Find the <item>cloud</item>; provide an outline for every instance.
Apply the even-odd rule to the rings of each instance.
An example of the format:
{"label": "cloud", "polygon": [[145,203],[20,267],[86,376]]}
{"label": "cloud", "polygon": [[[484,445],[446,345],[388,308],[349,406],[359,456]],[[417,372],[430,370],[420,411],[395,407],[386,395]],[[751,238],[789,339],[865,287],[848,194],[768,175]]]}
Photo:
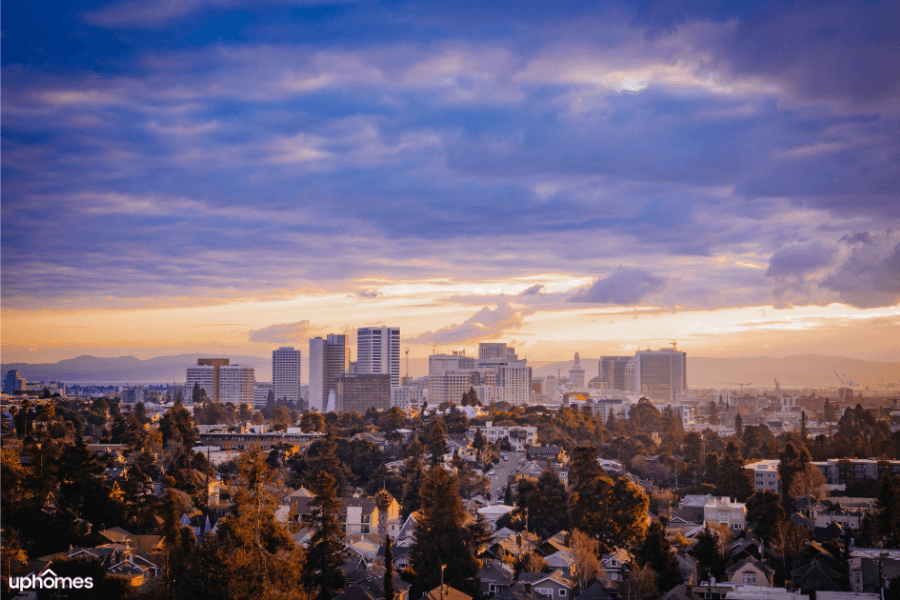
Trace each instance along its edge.
{"label": "cloud", "polygon": [[277,324],[255,330],[249,331],[249,341],[253,342],[272,343],[301,342],[317,335],[317,328],[313,327],[308,319],[291,323]]}
{"label": "cloud", "polygon": [[896,236],[889,233],[872,238],[871,243],[853,246],[849,256],[836,270],[825,277],[820,285],[837,293],[842,302],[861,308],[869,308],[896,305],[900,300],[900,243],[891,245]]}
{"label": "cloud", "polygon": [[542,284],[536,284],[522,291],[519,295],[522,296],[534,296],[538,295],[545,286]]}
{"label": "cloud", "polygon": [[774,253],[770,259],[766,276],[781,279],[798,278],[802,280],[806,275],[823,267],[830,265],[834,259],[836,252],[836,248],[818,241],[805,244],[795,244],[781,249]]}
{"label": "cloud", "polygon": [[357,293],[359,297],[368,299],[375,298],[379,296],[379,292],[376,290],[362,290]]}
{"label": "cloud", "polygon": [[605,278],[599,278],[590,286],[575,293],[569,298],[569,302],[602,303],[608,304],[627,305],[636,304],[642,301],[646,296],[663,291],[667,285],[667,279],[652,274],[642,269],[636,268],[619,267],[614,273]]}
{"label": "cloud", "polygon": [[521,327],[523,323],[523,315],[515,310],[508,304],[502,303],[494,310],[485,307],[461,324],[454,324],[435,331],[430,331],[406,340],[406,342],[424,344],[455,344],[497,337],[505,331]]}

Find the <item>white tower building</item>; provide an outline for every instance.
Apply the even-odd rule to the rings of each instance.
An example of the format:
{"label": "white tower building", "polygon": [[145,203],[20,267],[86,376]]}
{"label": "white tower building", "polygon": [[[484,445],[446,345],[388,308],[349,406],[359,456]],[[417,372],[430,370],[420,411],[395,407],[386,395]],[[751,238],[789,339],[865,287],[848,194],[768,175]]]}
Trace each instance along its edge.
{"label": "white tower building", "polygon": [[356,374],[391,374],[391,387],[400,387],[400,329],[395,327],[363,327],[357,329],[357,351]]}
{"label": "white tower building", "polygon": [[272,352],[272,388],[276,400],[284,399],[298,404],[300,400],[300,382],[301,352],[291,347],[280,347]]}

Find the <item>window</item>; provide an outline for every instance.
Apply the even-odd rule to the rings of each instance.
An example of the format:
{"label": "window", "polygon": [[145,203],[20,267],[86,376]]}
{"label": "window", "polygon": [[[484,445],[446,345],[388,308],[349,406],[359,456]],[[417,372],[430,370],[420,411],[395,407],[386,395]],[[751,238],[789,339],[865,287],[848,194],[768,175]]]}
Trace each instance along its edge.
{"label": "window", "polygon": [[563,597],[567,595],[567,590],[563,589],[560,589],[559,592],[559,596]]}
{"label": "window", "polygon": [[757,580],[756,579],[756,574],[747,573],[743,573],[743,583],[746,584],[756,584]]}

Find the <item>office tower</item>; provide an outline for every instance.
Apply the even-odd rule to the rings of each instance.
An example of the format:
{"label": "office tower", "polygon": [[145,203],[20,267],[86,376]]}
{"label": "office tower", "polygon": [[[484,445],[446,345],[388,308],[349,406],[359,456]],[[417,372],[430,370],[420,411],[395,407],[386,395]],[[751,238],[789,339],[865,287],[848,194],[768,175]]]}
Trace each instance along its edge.
{"label": "office tower", "polygon": [[391,376],[391,387],[400,387],[400,328],[384,327],[363,327],[357,329],[357,347],[356,374],[387,374]]}
{"label": "office tower", "polygon": [[349,367],[350,351],[346,344],[346,336],[342,334],[328,334],[326,338],[317,337],[309,340],[310,379],[309,384],[309,409],[324,412],[328,402],[329,392],[335,389],[335,379],[338,374],[347,371]]}
{"label": "office tower", "polygon": [[246,404],[252,408],[255,403],[255,368],[239,365],[227,365],[219,367],[219,377],[218,386],[220,403],[231,403],[237,405]]}
{"label": "office tower", "polygon": [[291,347],[281,347],[272,352],[272,387],[276,400],[291,402],[298,406],[300,399],[300,384],[301,352]]}
{"label": "office tower", "polygon": [[187,372],[185,395],[185,402],[191,402],[194,385],[198,384],[201,389],[205,391],[206,396],[214,401],[218,402],[220,397],[219,386],[219,372],[221,367],[230,365],[230,360],[226,358],[198,358],[196,367],[188,367]]}
{"label": "office tower", "polygon": [[532,370],[525,359],[519,360],[514,348],[507,347],[505,343],[480,343],[479,348],[479,358],[476,362],[476,367],[479,372],[486,374],[490,371],[496,378],[496,383],[499,400],[518,405],[525,405],[531,402]]}
{"label": "office tower", "polygon": [[363,416],[371,407],[380,410],[388,410],[391,406],[391,376],[387,374],[358,374],[340,373],[335,376],[336,403],[335,410],[339,412],[348,412],[355,411]]}
{"label": "office tower", "polygon": [[18,391],[20,391],[24,389],[26,385],[26,380],[20,377],[18,370],[9,370],[6,374],[3,384],[3,392],[11,395]]}
{"label": "office tower", "polygon": [[488,360],[493,359],[510,360],[514,361],[518,360],[514,348],[510,347],[507,347],[506,343],[479,343],[479,360]]}
{"label": "office tower", "polygon": [[585,385],[585,369],[580,363],[580,357],[578,351],[574,355],[574,364],[572,368],[569,372],[569,386],[572,388],[583,389]]}
{"label": "office tower", "polygon": [[664,348],[657,351],[646,350],[637,352],[626,370],[633,369],[634,391],[643,395],[652,400],[660,400],[674,402],[687,391],[686,364],[686,353],[671,349]]}
{"label": "office tower", "polygon": [[430,406],[437,407],[446,400],[458,405],[462,398],[462,394],[468,391],[470,384],[466,383],[466,388],[459,392],[458,387],[464,376],[444,378],[444,374],[450,372],[464,374],[468,383],[468,374],[476,369],[476,362],[474,358],[468,357],[461,353],[429,355],[429,390],[428,401]]}
{"label": "office tower", "polygon": [[605,385],[605,389],[616,390],[625,390],[629,389],[626,385],[626,366],[634,357],[620,356],[603,356],[599,362],[599,367],[600,379]]}

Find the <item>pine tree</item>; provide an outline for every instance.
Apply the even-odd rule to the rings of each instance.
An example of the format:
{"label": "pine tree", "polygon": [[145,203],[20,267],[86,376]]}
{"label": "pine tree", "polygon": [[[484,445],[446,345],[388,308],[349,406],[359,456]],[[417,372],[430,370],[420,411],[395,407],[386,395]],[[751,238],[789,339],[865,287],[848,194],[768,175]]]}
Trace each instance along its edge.
{"label": "pine tree", "polygon": [[428,450],[431,454],[431,461],[432,465],[442,464],[444,455],[448,452],[446,440],[446,435],[447,429],[442,419],[438,418],[433,423],[429,432],[428,441]]}
{"label": "pine tree", "polygon": [[338,594],[345,586],[345,580],[342,568],[345,562],[343,555],[342,531],[338,523],[338,519],[341,503],[337,496],[337,481],[328,471],[320,471],[314,483],[313,489],[314,496],[310,504],[312,508],[311,524],[314,532],[309,543],[304,571],[304,580],[313,584],[317,591],[316,600],[329,600]]}
{"label": "pine tree", "polygon": [[401,504],[401,520],[405,521],[412,513],[418,511],[421,505],[421,499],[420,492],[421,484],[424,478],[424,473],[421,458],[414,456],[410,456],[407,460],[403,468],[403,479],[405,483],[403,491],[403,496]]}
{"label": "pine tree", "polygon": [[738,439],[741,439],[743,435],[743,428],[742,417],[739,411],[735,418],[735,432],[734,436]]}
{"label": "pine tree", "polygon": [[642,566],[650,566],[657,573],[659,590],[669,590],[682,583],[684,579],[681,573],[678,562],[667,537],[665,529],[660,522],[654,521],[649,526],[646,537],[642,540],[634,555],[637,562]]}
{"label": "pine tree", "polygon": [[472,589],[472,579],[478,571],[479,566],[473,555],[471,532],[464,525],[467,515],[458,492],[457,478],[438,464],[429,468],[423,480],[420,493],[421,507],[416,523],[415,541],[409,555],[412,568],[415,574],[414,587],[414,597],[438,586],[441,580],[441,568],[445,564],[444,583],[463,591]]}
{"label": "pine tree", "polygon": [[780,461],[778,467],[778,471],[781,482],[783,494],[782,500],[786,507],[790,507],[793,500],[790,496],[790,491],[792,482],[795,476],[804,471],[812,459],[804,444],[800,444],[799,449],[792,441],[788,441],[779,457]]}
{"label": "pine tree", "polygon": [[719,462],[717,484],[717,489],[720,495],[735,498],[743,503],[753,492],[753,485],[750,473],[744,466],[744,461],[737,444],[732,438],[728,444],[724,454]]}
{"label": "pine tree", "polygon": [[385,563],[385,572],[383,582],[383,600],[395,600],[395,593],[393,577],[394,575],[393,562],[392,541],[389,535],[386,540],[385,549],[385,555],[384,559]]}
{"label": "pine tree", "polygon": [[769,490],[765,490],[761,492],[756,492],[747,499],[746,506],[746,522],[762,540],[767,542],[774,532],[779,522],[787,519],[786,513],[780,501],[779,495]]}

